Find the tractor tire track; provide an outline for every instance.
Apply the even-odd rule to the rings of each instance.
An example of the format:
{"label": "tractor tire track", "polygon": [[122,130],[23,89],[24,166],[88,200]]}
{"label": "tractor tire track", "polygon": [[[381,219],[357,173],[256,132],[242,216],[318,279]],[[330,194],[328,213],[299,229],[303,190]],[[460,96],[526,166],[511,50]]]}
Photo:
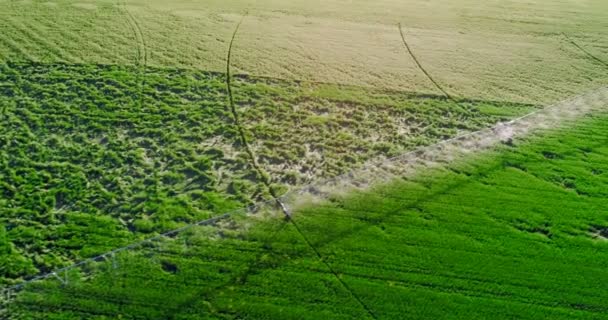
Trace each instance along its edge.
{"label": "tractor tire track", "polygon": [[257,158],[251,147],[244,127],[241,122],[240,117],[236,108],[232,88],[231,60],[232,56],[232,52],[235,40],[241,25],[247,15],[245,13],[234,29],[228,49],[226,60],[226,88],[229,101],[230,112],[232,116],[234,124],[237,129],[239,137],[244,148],[250,159],[250,162],[253,168],[261,178],[262,182],[268,190],[271,195],[274,199],[278,199],[272,187],[271,188],[272,181],[270,177],[257,162]]}
{"label": "tractor tire track", "polygon": [[416,56],[406,40],[401,23],[399,22],[398,27],[403,44],[410,56],[414,61],[418,67],[433,84],[440,91],[450,100],[454,101],[454,98],[436,81],[422,65]]}
{"label": "tractor tire track", "polygon": [[240,120],[235,106],[231,83],[231,56],[235,38],[242,23],[247,14],[245,14],[238,23],[234,31],[230,42],[227,56],[226,75],[226,85],[229,99],[229,103],[234,122],[238,129],[239,135],[247,153],[251,159],[251,164],[257,172],[262,178],[262,182],[266,187],[274,200],[283,213],[287,221],[292,223],[297,232],[305,242],[308,247],[312,250],[319,260],[333,275],[342,286],[349,292],[351,296],[365,311],[371,319],[378,319],[375,314],[361,299],[354,291],[340,276],[323,257],[319,251],[302,231],[299,225],[293,218],[281,199],[276,193],[271,184],[271,178],[257,162],[255,154],[251,148]]}
{"label": "tractor tire track", "polygon": [[608,62],[604,61],[588,51],[577,43],[577,42],[572,39],[566,34],[563,32],[561,33],[566,40],[568,42],[572,45],[578,49],[587,56],[587,57],[608,68]]}
{"label": "tractor tire track", "polygon": [[124,0],[118,5],[122,10],[127,18],[127,22],[137,42],[137,59],[136,64],[139,66],[147,66],[147,48],[143,33],[141,28],[137,21],[128,9],[126,0]]}
{"label": "tractor tire track", "polygon": [[140,109],[143,109],[144,103],[144,90],[146,83],[146,72],[148,61],[148,53],[147,46],[142,29],[139,24],[135,18],[128,9],[126,0],[123,0],[119,5],[126,17],[127,22],[137,42],[137,57],[136,66],[139,68],[138,81],[140,83],[139,94],[139,105]]}

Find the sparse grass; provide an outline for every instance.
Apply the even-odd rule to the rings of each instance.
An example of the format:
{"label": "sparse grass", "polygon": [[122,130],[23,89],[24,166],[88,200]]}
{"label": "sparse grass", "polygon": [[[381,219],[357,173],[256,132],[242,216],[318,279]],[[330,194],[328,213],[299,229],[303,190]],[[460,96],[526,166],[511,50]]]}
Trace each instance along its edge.
{"label": "sparse grass", "polygon": [[[241,81],[235,100],[239,104],[242,121],[251,134],[260,163],[280,182],[292,184],[291,180],[307,183],[321,177],[330,178],[373,158],[380,156],[390,157],[423,145],[427,145],[469,131],[473,131],[510,118],[517,114],[521,115],[536,109],[533,105],[487,101],[461,101],[457,103],[440,96],[428,95],[424,96],[411,93],[364,90],[357,87],[301,84],[297,91],[274,83],[272,91]],[[255,92],[261,92],[261,99],[252,101],[248,96],[255,96]],[[285,172],[292,173],[286,177]]]}

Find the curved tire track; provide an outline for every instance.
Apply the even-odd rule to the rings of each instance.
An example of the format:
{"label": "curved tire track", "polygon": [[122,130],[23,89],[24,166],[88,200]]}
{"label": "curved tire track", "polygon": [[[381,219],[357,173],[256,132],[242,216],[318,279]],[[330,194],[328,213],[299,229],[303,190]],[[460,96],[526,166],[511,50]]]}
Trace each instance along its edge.
{"label": "curved tire track", "polygon": [[240,121],[234,102],[231,84],[231,56],[235,38],[242,23],[247,13],[241,18],[234,31],[229,46],[227,57],[226,74],[226,83],[230,108],[241,139],[246,151],[251,159],[251,163],[254,168],[262,178],[262,182],[267,188],[276,203],[282,211],[287,221],[292,223],[298,233],[302,238],[306,244],[333,275],[337,280],[350,294],[372,319],[378,319],[374,313],[361,299],[353,290],[340,276],[323,257],[319,251],[306,236],[301,229],[298,223],[294,220],[281,199],[271,185],[271,178],[257,162],[256,157],[248,142],[244,129]]}
{"label": "curved tire track", "polygon": [[251,165],[261,178],[262,182],[269,191],[272,197],[276,200],[278,198],[275,192],[271,186],[272,182],[271,178],[257,162],[257,158],[251,147],[246,134],[245,129],[242,124],[234,102],[234,98],[232,88],[231,59],[234,42],[241,25],[247,14],[244,14],[234,29],[228,49],[226,60],[226,86],[229,102],[230,111],[233,118],[233,121],[238,131],[239,137],[250,159]]}
{"label": "curved tire track", "polygon": [[401,23],[399,23],[398,26],[402,41],[407,51],[418,67],[425,75],[435,86],[438,90],[442,92],[448,99],[453,100],[455,99],[445,90],[443,88],[427,71],[422,65],[416,56],[407,42],[403,30]]}
{"label": "curved tire track", "polygon": [[126,0],[123,0],[119,5],[122,9],[125,14],[127,21],[137,42],[137,59],[136,64],[139,69],[138,81],[140,82],[139,97],[139,105],[140,109],[143,109],[144,101],[144,88],[146,83],[145,76],[147,66],[148,62],[148,54],[147,45],[141,28],[139,24],[135,18],[128,9]]}

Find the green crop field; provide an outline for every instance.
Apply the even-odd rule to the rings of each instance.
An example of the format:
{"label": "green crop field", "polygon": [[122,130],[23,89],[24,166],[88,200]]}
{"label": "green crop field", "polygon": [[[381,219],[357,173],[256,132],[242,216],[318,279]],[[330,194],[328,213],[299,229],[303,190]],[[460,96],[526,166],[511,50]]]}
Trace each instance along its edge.
{"label": "green crop field", "polygon": [[[197,227],[170,238],[145,244],[136,250],[121,253],[110,260],[90,263],[65,275],[69,284],[64,286],[55,278],[28,286],[12,306],[14,314],[26,319],[32,318],[67,319],[73,318],[180,319],[343,319],[356,318],[403,319],[471,319],[500,318],[601,319],[608,313],[608,272],[605,267],[608,260],[608,154],[607,115],[603,114],[586,118],[568,128],[521,141],[446,167],[428,171],[406,179],[296,210],[294,223],[278,219],[253,221],[242,216],[211,226]],[[92,270],[98,274],[91,279],[82,276]],[[320,259],[306,242],[320,254]],[[601,137],[591,141],[590,135]]]}
{"label": "green crop field", "polygon": [[[0,299],[0,318],[29,319],[126,318],[130,319],[209,318],[241,319],[326,318],[485,318],[601,318],[608,308],[604,300],[607,232],[605,163],[606,118],[598,113],[608,105],[594,101],[593,113],[564,99],[587,92],[602,92],[608,84],[608,2],[597,0],[472,1],[468,0],[330,0],[317,3],[302,0],[168,1],[146,0],[0,0],[0,287],[7,289]],[[529,125],[545,129],[568,119],[561,129],[525,137],[482,156],[475,147],[456,163],[421,169],[406,178],[395,174],[380,187],[361,182],[357,190],[330,190],[331,200],[312,203],[306,197],[287,204],[297,218],[284,222],[273,204],[276,199],[307,186],[321,185],[335,178],[355,180],[360,169],[436,143],[495,126],[557,104],[562,114]],[[229,212],[235,214],[204,226],[191,225]],[[183,232],[139,242],[185,226]],[[135,243],[139,244],[109,256],[97,257]],[[54,276],[52,272],[82,262]],[[43,274],[46,280],[27,282]]]}

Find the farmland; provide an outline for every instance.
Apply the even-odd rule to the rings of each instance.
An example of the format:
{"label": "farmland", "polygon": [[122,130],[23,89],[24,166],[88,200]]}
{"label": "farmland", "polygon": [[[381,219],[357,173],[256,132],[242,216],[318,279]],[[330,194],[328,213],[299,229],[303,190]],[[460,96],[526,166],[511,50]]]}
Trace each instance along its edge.
{"label": "farmland", "polygon": [[[608,177],[606,114],[587,117],[568,128],[517,141],[514,146],[503,146],[470,159],[358,193],[336,197],[321,204],[301,208],[295,212],[295,223],[324,260],[323,264],[291,223],[280,219],[251,221],[241,215],[213,226],[197,227],[171,238],[143,245],[139,249],[119,254],[114,259],[91,264],[68,274],[70,285],[62,288],[56,278],[30,286],[12,307],[25,318],[38,316],[103,318],[112,315],[121,315],[125,318],[188,319],[204,315],[211,319],[242,318],[331,319],[368,318],[390,319],[451,318],[484,319],[489,313],[498,318],[599,319],[606,315],[608,225],[606,184]],[[99,275],[88,281],[80,279],[82,272],[96,269]],[[335,279],[328,265],[346,285]],[[596,140],[586,139],[590,135],[603,137]]]}
{"label": "farmland", "polygon": [[[385,0],[373,3],[365,0],[328,2],[321,6],[312,6],[306,1],[206,1],[204,6],[192,1],[149,1],[133,0],[118,3],[105,0],[85,1],[6,1],[3,13],[0,58],[56,62],[107,64],[132,64],[145,61],[149,66],[195,69],[221,72],[225,71],[225,52],[235,26],[244,14],[248,13],[237,38],[233,61],[236,72],[295,80],[337,83],[424,93],[437,91],[403,49],[397,23],[402,24],[408,40],[423,64],[453,95],[468,98],[546,104],[607,82],[607,76],[601,67],[564,38],[564,34],[580,43],[586,50],[605,61],[608,57],[605,23],[606,2],[594,0],[575,2],[562,0],[546,1],[487,1],[482,4],[471,0],[397,1]],[[429,10],[434,16],[428,19]]]}
{"label": "farmland", "polygon": [[[88,262],[55,278],[29,284],[13,300],[10,313],[23,318],[171,318],[273,318],[474,318],[495,311],[498,318],[596,318],[606,311],[603,294],[607,218],[605,214],[605,115],[581,113],[574,105],[566,125],[492,151],[403,177],[397,174],[380,186],[339,192],[318,203],[296,202],[294,223],[285,222],[264,205],[283,194],[338,177],[354,177],[361,167],[517,118],[584,92],[599,92],[608,84],[607,4],[602,1],[454,1],[332,0],[315,7],[307,1],[198,1],[0,0],[0,285],[9,287],[80,261]],[[233,216],[91,261],[86,259],[235,210]],[[537,126],[559,125],[559,117]]]}
{"label": "farmland", "polygon": [[[23,252],[18,261],[25,261],[18,269],[11,269],[12,277],[29,276],[119,247],[151,233],[165,231],[271,197],[258,173],[251,165],[230,114],[222,74],[180,70],[147,70],[145,85],[138,84],[138,68],[33,64],[6,64],[3,71],[4,107],[2,123],[2,220],[8,230],[8,240]],[[298,86],[288,82],[273,82],[263,79],[242,78],[235,81],[234,90],[242,121],[260,163],[271,176],[275,188],[280,191],[290,186],[341,173],[366,160],[381,155],[391,155],[452,136],[466,130],[474,130],[531,110],[536,107],[523,104],[476,101],[465,102],[456,109],[451,101],[438,96],[394,95],[355,88],[339,88],[329,85]],[[358,101],[347,96],[366,97]]]}

